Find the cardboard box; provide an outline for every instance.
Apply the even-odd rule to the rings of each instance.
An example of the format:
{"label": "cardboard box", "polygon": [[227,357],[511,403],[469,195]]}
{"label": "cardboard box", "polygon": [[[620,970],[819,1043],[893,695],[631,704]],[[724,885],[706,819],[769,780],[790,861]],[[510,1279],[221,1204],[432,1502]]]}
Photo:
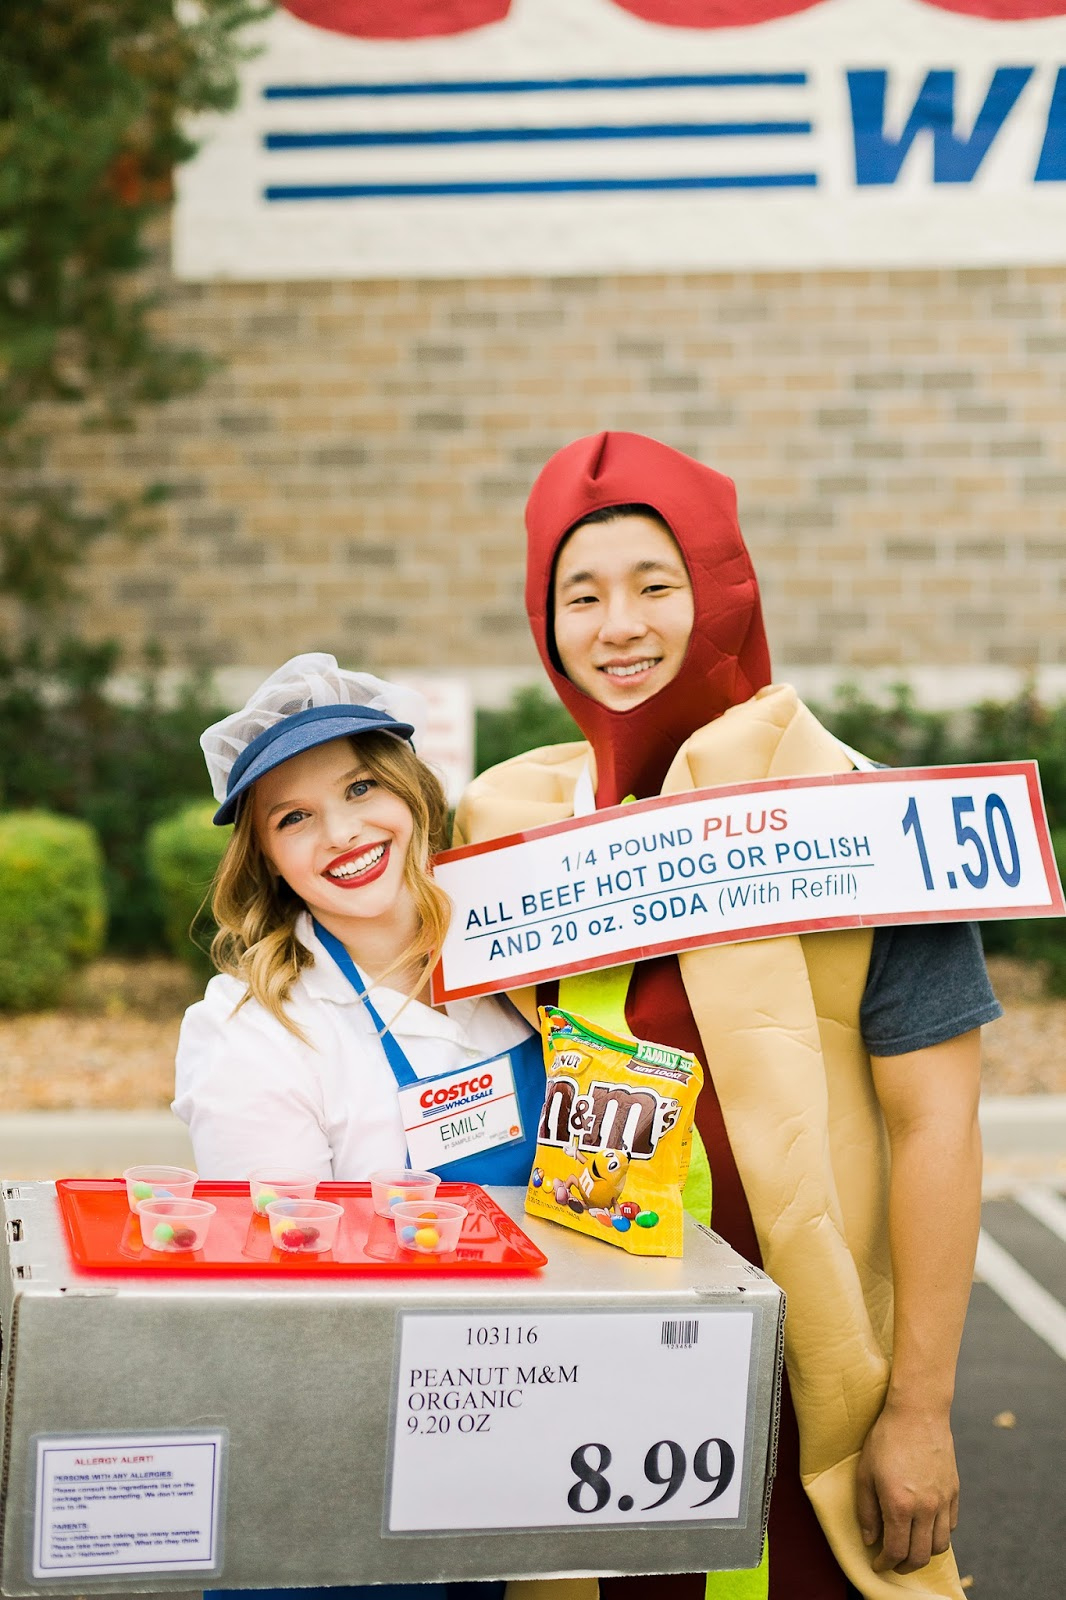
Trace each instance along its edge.
{"label": "cardboard box", "polygon": [[[5,1183],[0,1232],[0,1396],[3,1420],[1,1589],[4,1595],[327,1585],[562,1575],[688,1572],[755,1566],[761,1557],[778,1419],[783,1295],[713,1233],[687,1219],[683,1259],[641,1259],[523,1215],[521,1188],[489,1191],[550,1258],[540,1273],[481,1278],[428,1270],[401,1277],[267,1278],[88,1274],[72,1265],[52,1183]],[[118,1496],[103,1440],[136,1463],[182,1438],[211,1458],[217,1524],[212,1566],[191,1569],[153,1545],[154,1568],[142,1549],[100,1544],[88,1485],[109,1478],[112,1519],[144,1520],[146,1484],[178,1481],[138,1465],[122,1468],[129,1490]],[[745,1377],[716,1402],[708,1399],[718,1379],[711,1351],[720,1336],[743,1348]],[[436,1370],[435,1340],[443,1351],[470,1344],[469,1367]],[[42,1557],[45,1527],[67,1552],[66,1565]],[[447,1417],[451,1438],[423,1441],[422,1435],[434,1415]],[[78,1472],[48,1476],[52,1459],[83,1462]],[[645,1357],[634,1356],[649,1329],[658,1347]],[[525,1473],[526,1490],[508,1488],[511,1472]],[[721,1419],[732,1404],[739,1420],[730,1433]],[[481,1428],[497,1431],[490,1442],[468,1437]],[[475,1414],[459,1438],[462,1408]],[[535,1498],[558,1510],[532,1513]]]}

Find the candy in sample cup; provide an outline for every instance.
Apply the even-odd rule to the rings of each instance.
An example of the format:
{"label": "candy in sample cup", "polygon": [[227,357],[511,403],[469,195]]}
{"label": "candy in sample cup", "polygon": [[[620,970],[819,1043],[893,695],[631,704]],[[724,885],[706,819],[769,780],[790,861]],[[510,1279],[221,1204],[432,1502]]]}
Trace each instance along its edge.
{"label": "candy in sample cup", "polygon": [[314,1174],[280,1167],[258,1169],[249,1174],[249,1187],[253,1210],[260,1215],[265,1215],[267,1206],[274,1200],[292,1198],[309,1199],[314,1197],[319,1179]]}
{"label": "candy in sample cup", "polygon": [[397,1206],[406,1202],[432,1201],[441,1180],[438,1174],[397,1168],[379,1170],[370,1175],[373,1207],[377,1215],[385,1217],[392,1216]]}
{"label": "candy in sample cup", "polygon": [[209,1202],[192,1199],[164,1198],[157,1197],[140,1202],[138,1212],[143,1244],[154,1250],[174,1252],[198,1250],[203,1247],[216,1207]]}
{"label": "candy in sample cup", "polygon": [[140,1165],[127,1168],[122,1175],[126,1185],[128,1203],[131,1211],[137,1211],[143,1201],[155,1198],[174,1199],[187,1199],[191,1197],[198,1175],[193,1171],[172,1166],[154,1165]]}
{"label": "candy in sample cup", "polygon": [[443,1254],[453,1252],[457,1247],[467,1208],[453,1202],[435,1201],[428,1203],[421,1201],[400,1203],[393,1210],[398,1241],[406,1247],[422,1254]]}
{"label": "candy in sample cup", "polygon": [[270,1227],[271,1241],[275,1248],[289,1252],[319,1253],[332,1249],[344,1208],[338,1203],[324,1200],[296,1198],[290,1199],[281,1198],[267,1203],[266,1214]]}

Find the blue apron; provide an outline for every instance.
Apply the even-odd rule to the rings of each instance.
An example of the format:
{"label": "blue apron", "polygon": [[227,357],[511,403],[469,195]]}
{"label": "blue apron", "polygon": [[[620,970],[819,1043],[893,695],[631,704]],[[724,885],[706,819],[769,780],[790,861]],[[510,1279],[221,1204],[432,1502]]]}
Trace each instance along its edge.
{"label": "blue apron", "polygon": [[[514,1078],[522,1135],[519,1139],[445,1163],[439,1163],[433,1168],[447,1181],[500,1185],[526,1185],[533,1165],[546,1083],[540,1035],[533,1032],[526,1040],[487,1061],[471,1065],[470,1072],[508,1055]],[[377,1032],[396,1083],[401,1088],[413,1087],[423,1080],[415,1073],[402,1049],[383,1022],[370,999],[354,962],[342,943],[315,921],[313,925],[316,935],[360,997]]]}

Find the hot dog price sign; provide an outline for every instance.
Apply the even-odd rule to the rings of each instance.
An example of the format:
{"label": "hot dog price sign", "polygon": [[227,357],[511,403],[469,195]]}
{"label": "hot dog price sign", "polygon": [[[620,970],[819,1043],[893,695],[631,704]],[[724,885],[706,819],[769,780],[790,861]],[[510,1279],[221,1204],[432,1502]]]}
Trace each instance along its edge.
{"label": "hot dog price sign", "polygon": [[435,1002],[518,987],[546,979],[720,943],[807,932],[890,924],[1062,915],[1066,909],[1048,831],[1035,762],[861,772],[725,786],[643,801],[444,853],[435,864],[436,877],[453,902],[452,921],[432,987]]}

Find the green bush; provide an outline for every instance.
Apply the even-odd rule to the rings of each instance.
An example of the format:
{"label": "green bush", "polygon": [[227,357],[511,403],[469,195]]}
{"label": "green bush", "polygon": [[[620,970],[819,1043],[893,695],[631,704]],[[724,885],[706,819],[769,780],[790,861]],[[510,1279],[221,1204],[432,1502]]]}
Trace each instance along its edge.
{"label": "green bush", "polygon": [[22,1012],[55,1004],[72,969],[100,952],[107,926],[102,856],[93,830],[85,823],[39,811],[0,814],[0,1008]]}
{"label": "green bush", "polygon": [[169,949],[205,977],[214,971],[207,951],[216,928],[206,901],[213,876],[229,838],[229,830],[213,826],[214,803],[196,802],[187,805],[175,815],[152,826],[147,840],[147,860],[162,904],[164,932]]}
{"label": "green bush", "polygon": [[[983,925],[984,942],[989,953],[1009,953],[1027,960],[1044,962],[1046,969],[1046,988],[1052,994],[1066,996],[1066,919],[1048,918],[987,923]],[[1052,829],[1051,840],[1060,875],[1066,880],[1066,829]]]}
{"label": "green bush", "polygon": [[570,715],[559,702],[549,698],[538,686],[517,690],[506,709],[478,709],[476,717],[475,755],[476,770],[480,772],[513,756],[541,746],[577,740],[583,737]]}
{"label": "green bush", "polygon": [[961,759],[953,744],[954,723],[951,714],[941,711],[930,711],[917,708],[909,687],[901,684],[893,688],[886,703],[872,700],[852,684],[842,684],[829,706],[810,706],[820,720],[846,744],[866,755],[870,760],[892,766],[938,765]]}
{"label": "green bush", "polygon": [[28,650],[16,658],[0,655],[0,802],[7,808],[38,808],[83,819],[95,829],[104,855],[110,949],[134,955],[165,948],[162,905],[145,856],[146,837],[153,824],[170,815],[191,796],[210,793],[198,738],[204,727],[224,714],[208,681],[191,677],[174,700],[162,700],[157,662],[147,664],[133,700],[116,701],[105,690],[119,663],[115,648],[66,643],[47,654]]}

